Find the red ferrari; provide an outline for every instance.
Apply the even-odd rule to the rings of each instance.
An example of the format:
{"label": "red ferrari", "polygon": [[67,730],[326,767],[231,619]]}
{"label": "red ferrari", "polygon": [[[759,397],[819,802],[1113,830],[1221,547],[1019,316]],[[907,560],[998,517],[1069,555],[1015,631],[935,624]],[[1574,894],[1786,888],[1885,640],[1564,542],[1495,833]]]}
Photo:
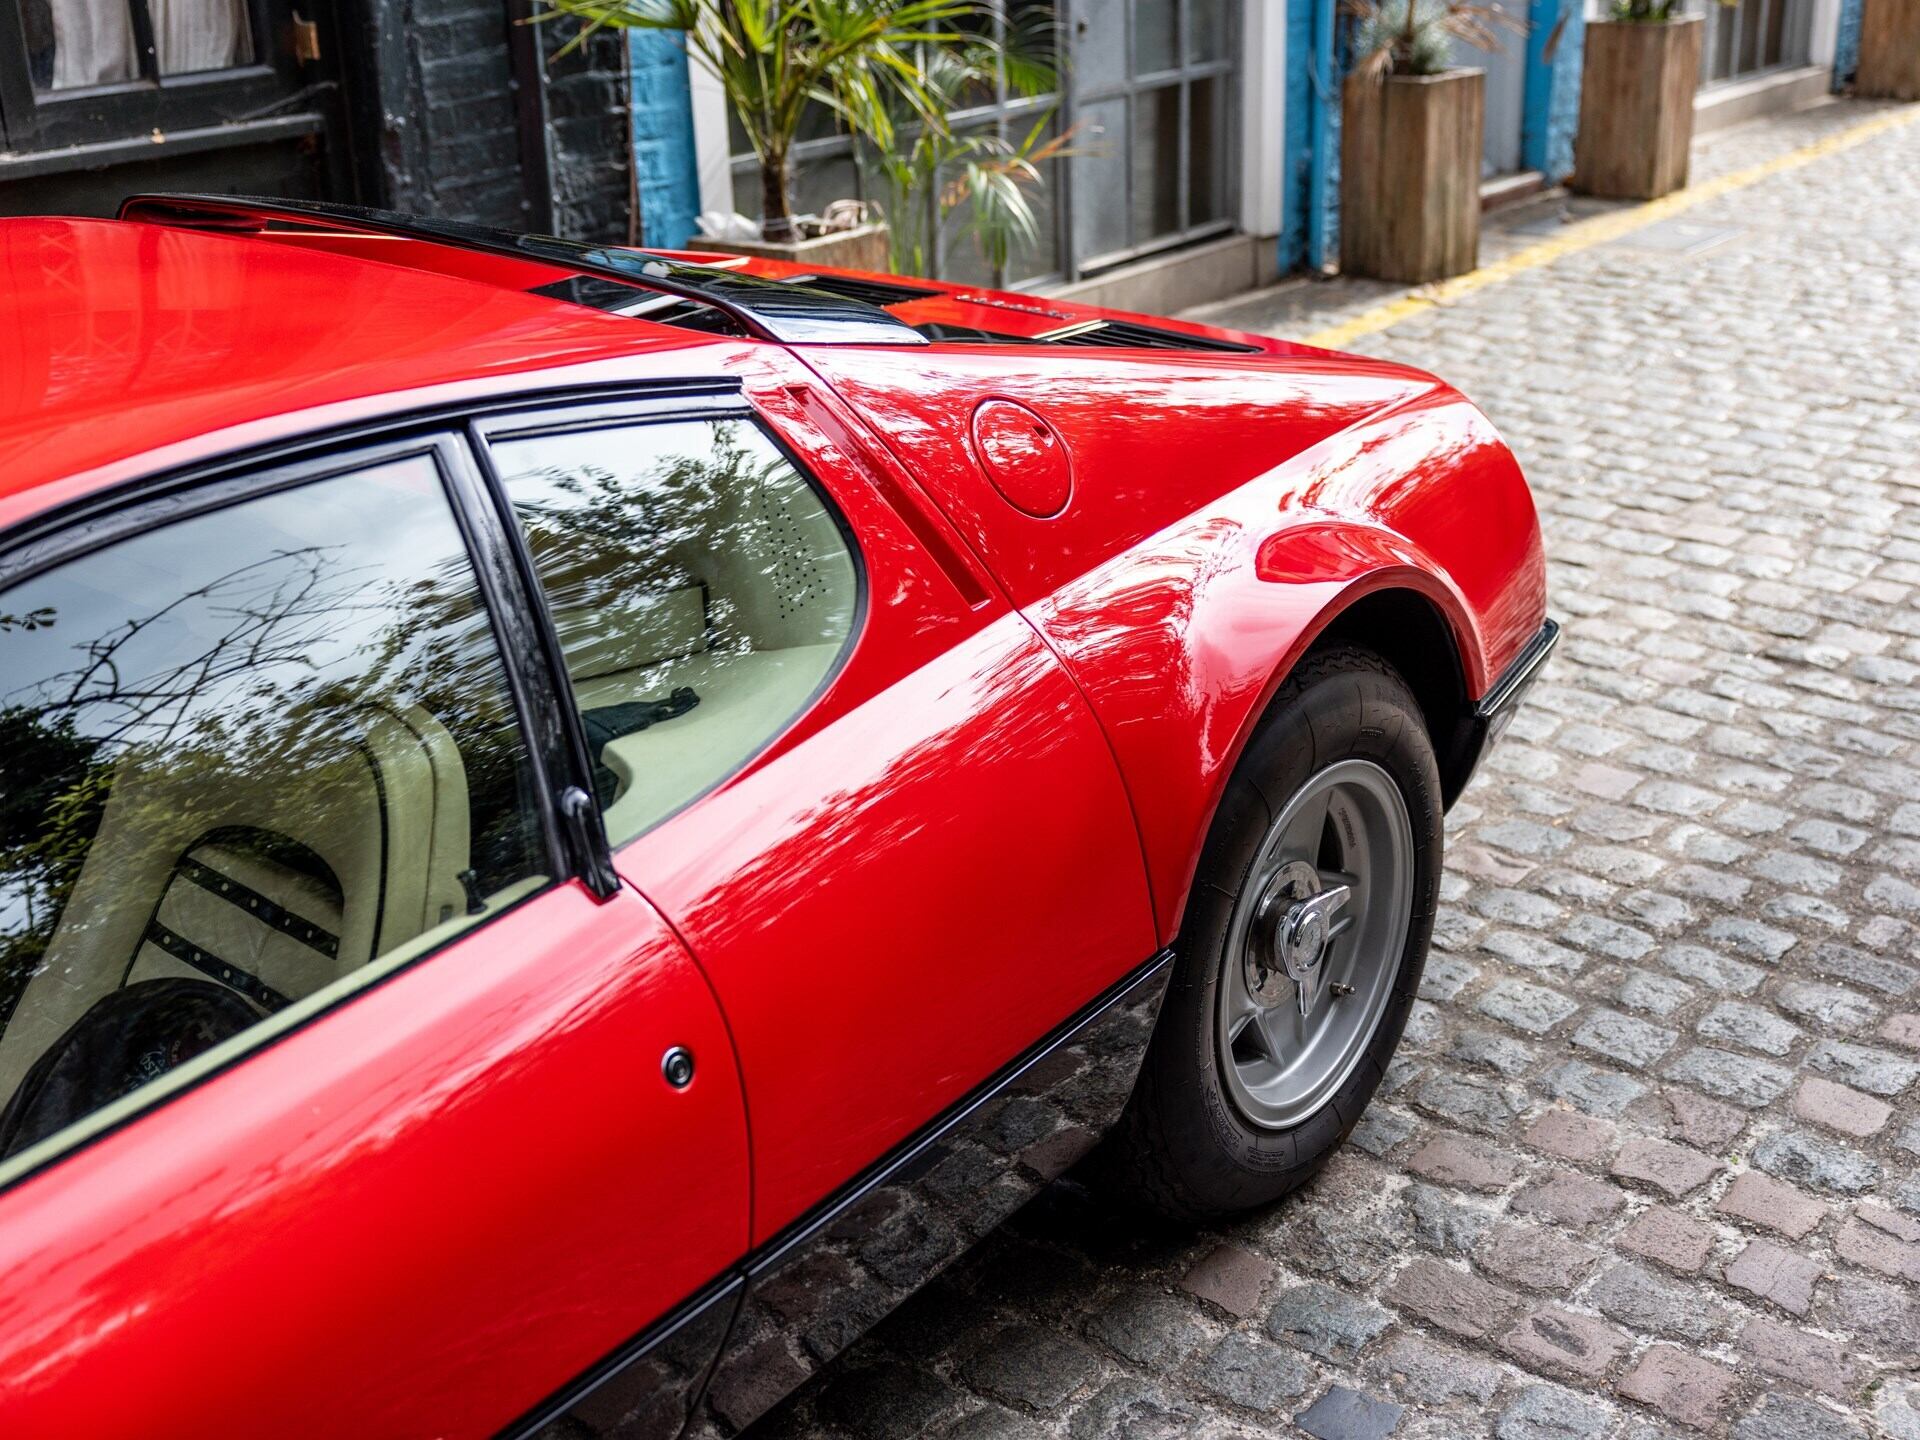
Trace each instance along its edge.
{"label": "red ferrari", "polygon": [[111,220],[0,220],[0,1430],[16,1436],[667,1436],[738,1431],[1050,1179],[1099,1146],[1096,1173],[1174,1217],[1208,1217],[1272,1201],[1313,1173],[1358,1121],[1399,1039],[1430,943],[1444,815],[1553,648],[1536,514],[1514,458],[1473,404],[1426,373],[1254,336],[952,285],[580,244],[314,203],[148,195]]}

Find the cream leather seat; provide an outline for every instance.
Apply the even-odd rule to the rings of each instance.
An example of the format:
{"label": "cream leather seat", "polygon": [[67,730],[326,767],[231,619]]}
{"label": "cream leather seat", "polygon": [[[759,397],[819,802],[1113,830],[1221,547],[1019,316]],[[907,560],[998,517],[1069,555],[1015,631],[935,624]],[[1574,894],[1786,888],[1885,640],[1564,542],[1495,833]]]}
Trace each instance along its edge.
{"label": "cream leather seat", "polygon": [[[851,629],[859,590],[852,556],[830,513],[804,480],[776,455],[761,467],[701,490],[698,505],[679,497],[664,502],[658,548],[645,548],[653,536],[636,534],[628,546],[559,545],[535,528],[537,562],[575,692],[594,744],[608,833],[615,845],[637,835],[729,775],[799,713],[831,672]],[[510,476],[507,488],[518,504],[556,505],[555,466]]]}
{"label": "cream leather seat", "polygon": [[127,754],[116,766],[99,828],[49,945],[0,1039],[0,1097],[13,1094],[27,1070],[97,1002],[120,987],[167,976],[210,979],[240,994],[263,1014],[298,999],[469,907],[462,873],[469,865],[469,794],[454,737],[422,708],[360,705],[338,726],[339,743],[308,743],[308,758],[250,755],[208,762],[205,756]]}

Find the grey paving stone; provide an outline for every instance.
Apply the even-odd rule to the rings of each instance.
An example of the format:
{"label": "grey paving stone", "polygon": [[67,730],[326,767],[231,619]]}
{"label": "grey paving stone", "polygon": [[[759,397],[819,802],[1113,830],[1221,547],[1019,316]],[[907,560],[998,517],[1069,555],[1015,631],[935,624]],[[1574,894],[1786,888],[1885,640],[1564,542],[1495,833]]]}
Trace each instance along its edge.
{"label": "grey paving stone", "polygon": [[1831,1039],[1819,1041],[1808,1054],[1808,1066],[1858,1089],[1884,1097],[1898,1096],[1920,1076],[1920,1061],[1891,1051]]}
{"label": "grey paving stone", "polygon": [[1798,1129],[1775,1132],[1756,1145],[1752,1159],[1755,1166],[1778,1178],[1814,1189],[1855,1195],[1872,1188],[1880,1178],[1881,1168],[1876,1161],[1844,1144],[1816,1132]]}
{"label": "grey paving stone", "polygon": [[1615,1012],[1601,1011],[1588,1016],[1571,1034],[1572,1043],[1630,1068],[1644,1068],[1651,1065],[1672,1048],[1679,1038],[1676,1032],[1634,1017]]}
{"label": "grey paving stone", "polygon": [[1373,1301],[1358,1298],[1316,1281],[1283,1290],[1268,1315],[1268,1330],[1275,1339],[1291,1342],[1327,1360],[1350,1361],[1385,1329],[1392,1321],[1392,1313]]}
{"label": "grey paving stone", "polygon": [[1034,1324],[1012,1325],[988,1337],[980,1350],[962,1369],[966,1379],[986,1394],[1040,1411],[1057,1407],[1098,1372],[1097,1360],[1082,1346]]}
{"label": "grey paving stone", "polygon": [[1542,1088],[1550,1098],[1563,1101],[1589,1114],[1606,1117],[1618,1116],[1646,1092],[1646,1085],[1619,1072],[1599,1068],[1580,1060],[1568,1060],[1548,1071],[1541,1079]]}
{"label": "grey paving stone", "polygon": [[1198,1414],[1193,1405],[1152,1382],[1126,1377],[1110,1381],[1076,1409],[1068,1425],[1068,1434],[1076,1440],[1182,1440],[1192,1432]]}
{"label": "grey paving stone", "polygon": [[1578,1004],[1557,991],[1521,980],[1507,979],[1498,982],[1483,995],[1476,1006],[1481,1012],[1529,1033],[1542,1034],[1578,1010]]}
{"label": "grey paving stone", "polygon": [[1187,1309],[1167,1296],[1135,1294],[1099,1310],[1088,1320],[1087,1337],[1101,1342],[1125,1358],[1159,1371],[1179,1363],[1203,1344],[1206,1334]]}
{"label": "grey paving stone", "polygon": [[1398,1426],[1405,1407],[1336,1384],[1309,1408],[1295,1416],[1295,1423],[1308,1434],[1320,1440],[1385,1440]]}
{"label": "grey paving stone", "polygon": [[1769,1393],[1751,1413],[1737,1422],[1732,1429],[1735,1440],[1868,1440],[1865,1428],[1812,1400],[1779,1393]]}
{"label": "grey paving stone", "polygon": [[1263,1413],[1275,1413],[1290,1401],[1305,1393],[1313,1380],[1312,1368],[1290,1349],[1240,1334],[1230,1334],[1211,1351],[1199,1371],[1200,1382],[1208,1391],[1236,1406]]}
{"label": "grey paving stone", "polygon": [[1613,1415],[1590,1398],[1555,1386],[1536,1384],[1524,1387],[1500,1414],[1493,1429],[1497,1440],[1598,1440],[1613,1428]]}
{"label": "grey paving stone", "polygon": [[1422,1406],[1444,1406],[1459,1400],[1485,1405],[1499,1388],[1504,1375],[1499,1367],[1459,1350],[1437,1345],[1421,1336],[1408,1334],[1394,1341],[1383,1354],[1378,1366],[1398,1393],[1410,1401]]}
{"label": "grey paving stone", "polygon": [[1696,1032],[1707,1039],[1736,1047],[1760,1051],[1775,1057],[1788,1055],[1802,1037],[1803,1031],[1770,1010],[1757,1005],[1724,1000],[1710,1009],[1695,1025]]}
{"label": "grey paving stone", "polygon": [[1465,1203],[1449,1192],[1434,1186],[1417,1183],[1408,1187],[1405,1198],[1419,1242],[1431,1248],[1450,1253],[1463,1253],[1473,1248],[1493,1223],[1492,1216]]}
{"label": "grey paving stone", "polygon": [[1665,1072],[1668,1078],[1695,1086],[1709,1094],[1749,1108],[1759,1108],[1769,1105],[1783,1094],[1791,1082],[1792,1072],[1776,1064],[1703,1046],[1690,1050],[1668,1065]]}

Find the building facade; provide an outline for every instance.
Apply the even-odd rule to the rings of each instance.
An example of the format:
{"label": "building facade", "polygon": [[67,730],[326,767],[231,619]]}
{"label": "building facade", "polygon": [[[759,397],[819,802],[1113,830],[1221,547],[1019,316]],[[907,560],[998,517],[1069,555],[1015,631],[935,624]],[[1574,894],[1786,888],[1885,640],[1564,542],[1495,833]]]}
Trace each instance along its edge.
{"label": "building facade", "polygon": [[605,239],[624,239],[634,223],[625,46],[611,34],[556,62],[566,31],[522,24],[527,0],[0,0],[0,213],[110,213],[124,195],[145,190],[204,190],[331,199]]}
{"label": "building facade", "polygon": [[[0,0],[0,213],[109,213],[126,193],[190,189],[328,198],[568,235],[675,247],[693,234],[701,211],[756,213],[760,191],[754,162],[717,86],[668,33],[603,33],[565,57],[563,26],[523,24],[536,0]],[[1325,268],[1338,253],[1339,89],[1348,19],[1338,0],[994,0],[992,26],[1049,22],[1058,82],[1047,94],[980,93],[952,117],[957,128],[1021,137],[1037,123],[1067,143],[1034,196],[1040,236],[997,275],[955,224],[935,233],[926,268],[948,279],[1062,291],[1126,307],[1169,310],[1264,283],[1289,270]],[[1456,59],[1488,71],[1483,175],[1488,203],[1561,180],[1571,169],[1585,23],[1605,12],[1606,0],[1494,0],[1515,22],[1496,52],[1457,46]],[[1709,4],[1697,117],[1702,129],[1805,100],[1845,81],[1857,59],[1860,0],[1740,0]],[[798,148],[797,207],[806,212],[843,197],[875,199],[850,140],[823,122]]]}

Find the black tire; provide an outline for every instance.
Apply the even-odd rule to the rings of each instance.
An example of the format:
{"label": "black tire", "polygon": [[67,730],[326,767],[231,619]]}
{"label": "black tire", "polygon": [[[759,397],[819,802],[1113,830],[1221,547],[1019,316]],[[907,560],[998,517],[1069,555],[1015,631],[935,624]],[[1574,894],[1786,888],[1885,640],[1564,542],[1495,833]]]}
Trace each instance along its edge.
{"label": "black tire", "polygon": [[[1128,1107],[1107,1145],[1107,1175],[1146,1207],[1181,1221],[1214,1218],[1272,1202],[1308,1180],[1348,1136],[1379,1085],[1403,1031],[1429,949],[1442,859],[1442,803],[1436,761],[1420,708],[1406,685],[1383,658],[1356,647],[1340,647],[1310,654],[1283,684],[1236,768],[1209,833],[1186,912],[1169,989]],[[1217,1049],[1215,1008],[1231,914],[1272,818],[1315,772],[1348,758],[1372,760],[1390,773],[1406,805],[1413,835],[1412,915],[1388,1000],[1351,1075],[1315,1112],[1289,1129],[1265,1129],[1244,1117],[1228,1092]]]}

